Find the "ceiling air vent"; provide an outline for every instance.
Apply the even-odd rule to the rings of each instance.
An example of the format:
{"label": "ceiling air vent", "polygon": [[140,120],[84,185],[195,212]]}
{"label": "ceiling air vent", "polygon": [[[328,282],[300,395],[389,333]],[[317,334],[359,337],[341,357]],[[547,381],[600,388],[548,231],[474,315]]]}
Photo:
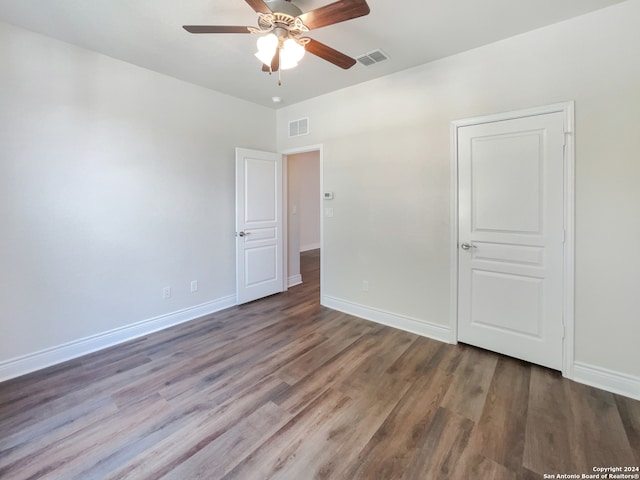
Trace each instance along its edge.
{"label": "ceiling air vent", "polygon": [[388,59],[389,57],[385,53],[378,49],[358,57],[357,60],[360,63],[365,66],[370,66],[376,63],[379,63]]}
{"label": "ceiling air vent", "polygon": [[305,135],[309,134],[309,117],[304,118],[292,121],[289,122],[289,137],[293,137]]}

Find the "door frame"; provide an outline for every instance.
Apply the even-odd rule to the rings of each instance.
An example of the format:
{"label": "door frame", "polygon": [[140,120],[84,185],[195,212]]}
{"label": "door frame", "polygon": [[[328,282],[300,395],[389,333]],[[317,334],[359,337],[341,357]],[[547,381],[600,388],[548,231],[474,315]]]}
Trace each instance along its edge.
{"label": "door frame", "polygon": [[[284,245],[285,250],[284,261],[284,277],[288,277],[288,248],[289,244],[288,225],[288,156],[290,155],[306,153],[315,151],[319,152],[320,182],[320,193],[324,192],[324,166],[323,144],[317,144],[315,145],[303,146],[284,150],[277,152],[285,157],[283,164],[283,208],[286,214],[283,215],[285,223],[284,227],[287,233],[284,237],[285,242]],[[323,304],[324,281],[324,240],[324,201],[321,199],[320,206],[320,299],[320,303]]]}
{"label": "door frame", "polygon": [[563,323],[564,327],[562,373],[566,378],[573,378],[574,352],[574,236],[575,210],[575,159],[574,100],[561,103],[452,121],[450,129],[451,135],[451,269],[451,297],[450,302],[453,343],[458,343],[458,307],[459,297],[458,286],[459,282],[458,247],[459,239],[458,224],[459,220],[458,199],[459,192],[458,171],[458,129],[462,127],[554,113],[564,113],[564,219],[565,239],[563,253]]}

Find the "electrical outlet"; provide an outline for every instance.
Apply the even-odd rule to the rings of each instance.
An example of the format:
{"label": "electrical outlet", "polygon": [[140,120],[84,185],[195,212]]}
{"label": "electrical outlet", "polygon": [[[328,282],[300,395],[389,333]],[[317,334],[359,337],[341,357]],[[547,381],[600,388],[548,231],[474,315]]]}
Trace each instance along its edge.
{"label": "electrical outlet", "polygon": [[363,280],[362,285],[362,291],[367,292],[369,291],[369,282],[367,280]]}
{"label": "electrical outlet", "polygon": [[198,291],[198,281],[196,280],[192,280],[191,283],[190,287],[191,289],[191,293],[194,293]]}
{"label": "electrical outlet", "polygon": [[163,298],[165,299],[169,299],[171,296],[171,287],[164,287],[162,293]]}

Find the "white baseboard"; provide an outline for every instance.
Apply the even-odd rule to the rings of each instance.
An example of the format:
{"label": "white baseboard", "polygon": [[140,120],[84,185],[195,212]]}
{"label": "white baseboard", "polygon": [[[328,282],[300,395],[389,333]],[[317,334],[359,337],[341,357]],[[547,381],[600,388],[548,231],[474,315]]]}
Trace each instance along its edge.
{"label": "white baseboard", "polygon": [[300,253],[312,250],[320,249],[321,248],[321,244],[319,243],[315,243],[307,245],[303,246],[300,246]]}
{"label": "white baseboard", "polygon": [[[69,360],[173,326],[199,318],[236,305],[235,294],[226,297],[185,309],[138,322],[130,325],[30,354],[0,362],[0,381],[4,381]],[[456,343],[450,328],[413,318],[384,311],[325,295],[321,302],[324,306],[369,320],[447,343]],[[580,362],[574,362],[572,380],[614,393],[640,400],[640,378]],[[289,278],[289,287],[302,283],[301,275],[296,275]]]}
{"label": "white baseboard", "polygon": [[640,378],[638,377],[587,364],[580,362],[575,362],[573,366],[573,380],[588,385],[638,400],[640,400]]}
{"label": "white baseboard", "polygon": [[297,274],[297,275],[290,276],[288,279],[288,287],[292,287],[303,283],[301,274]]}
{"label": "white baseboard", "polygon": [[382,324],[396,328],[447,343],[456,343],[453,336],[453,332],[450,328],[421,320],[380,310],[329,296],[324,295],[321,300],[321,304],[327,307]]}
{"label": "white baseboard", "polygon": [[0,381],[7,380],[75,358],[167,328],[182,323],[196,319],[201,317],[236,305],[236,299],[235,294],[209,302],[135,323],[119,328],[26,355],[0,362]]}

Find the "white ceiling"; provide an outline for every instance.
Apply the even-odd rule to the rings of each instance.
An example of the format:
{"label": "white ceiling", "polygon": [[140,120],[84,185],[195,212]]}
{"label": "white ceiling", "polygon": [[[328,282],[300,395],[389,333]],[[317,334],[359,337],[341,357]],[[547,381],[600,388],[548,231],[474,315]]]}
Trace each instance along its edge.
{"label": "white ceiling", "polygon": [[[0,19],[7,22],[174,77],[259,104],[274,107],[271,96],[282,96],[284,106],[335,90],[467,50],[617,3],[621,0],[367,0],[372,12],[367,16],[312,31],[309,36],[353,57],[381,48],[391,60],[368,67],[357,64],[349,70],[343,70],[308,53],[296,69],[282,72],[283,86],[278,86],[276,77],[260,71],[260,62],[254,57],[256,37],[248,34],[191,35],[180,28],[184,24],[244,25],[256,26],[256,13],[242,0],[0,0]],[[293,0],[305,12],[327,4],[332,0]]]}

